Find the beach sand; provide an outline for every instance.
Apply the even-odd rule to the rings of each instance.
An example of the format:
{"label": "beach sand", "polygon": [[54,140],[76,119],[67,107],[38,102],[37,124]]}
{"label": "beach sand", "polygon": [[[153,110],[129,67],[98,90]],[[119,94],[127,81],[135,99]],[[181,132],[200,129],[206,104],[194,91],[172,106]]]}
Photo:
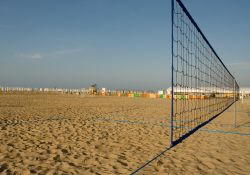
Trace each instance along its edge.
{"label": "beach sand", "polygon": [[[154,99],[138,98],[89,96],[33,93],[35,94],[0,94],[0,174],[96,174],[129,174],[166,149],[169,145],[169,122],[170,102],[166,99]],[[137,173],[140,174],[250,174],[250,135],[243,135],[243,133],[250,134],[250,100],[245,100],[243,105],[237,101],[237,123],[238,127],[234,128],[233,123],[234,119],[233,106],[205,127],[195,133],[178,145],[167,152],[142,170]]]}

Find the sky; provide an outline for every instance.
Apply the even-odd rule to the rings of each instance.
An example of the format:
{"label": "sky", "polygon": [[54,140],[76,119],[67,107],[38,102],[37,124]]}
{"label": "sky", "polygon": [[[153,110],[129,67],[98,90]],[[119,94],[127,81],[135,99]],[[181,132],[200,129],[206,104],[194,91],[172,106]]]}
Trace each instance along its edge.
{"label": "sky", "polygon": [[[171,0],[165,0],[53,0],[21,0],[0,0],[0,86],[43,87],[83,88],[95,83],[100,87],[106,87],[112,89],[141,89],[150,90],[165,89],[170,86],[171,78]],[[250,70],[250,21],[250,0],[183,0],[183,2],[217,53],[242,87],[250,87],[250,81],[248,77]]]}

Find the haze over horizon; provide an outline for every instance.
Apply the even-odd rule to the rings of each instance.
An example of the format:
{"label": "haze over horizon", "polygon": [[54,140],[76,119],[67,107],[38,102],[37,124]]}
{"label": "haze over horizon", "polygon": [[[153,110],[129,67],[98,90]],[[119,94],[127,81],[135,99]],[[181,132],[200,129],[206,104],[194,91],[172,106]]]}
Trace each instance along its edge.
{"label": "haze over horizon", "polygon": [[[20,1],[15,0],[11,1],[1,0],[0,5],[0,86],[43,87],[82,88],[95,83],[100,87],[106,87],[110,89],[150,89],[154,90],[165,89],[170,86],[171,44],[171,2],[163,0],[135,0],[119,1],[115,0],[53,1],[46,0],[34,1],[30,0]],[[250,24],[247,20],[250,15],[250,1],[246,0],[237,1],[219,0],[202,1],[196,0],[183,0],[183,2],[211,44],[227,67],[235,77],[241,87],[250,87],[249,73],[250,69],[250,38],[249,34]]]}

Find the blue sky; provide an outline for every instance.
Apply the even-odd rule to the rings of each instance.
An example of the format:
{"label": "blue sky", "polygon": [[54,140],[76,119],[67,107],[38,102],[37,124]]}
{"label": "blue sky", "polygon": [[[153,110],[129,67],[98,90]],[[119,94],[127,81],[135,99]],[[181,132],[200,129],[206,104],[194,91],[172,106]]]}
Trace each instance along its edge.
{"label": "blue sky", "polygon": [[[171,5],[170,0],[76,0],[72,1],[30,0],[0,0],[0,85],[34,87],[55,87],[78,88],[85,87],[96,82],[100,87],[117,88],[144,89],[166,89],[170,84],[171,42]],[[250,0],[211,0],[207,1],[193,0],[182,0],[218,54],[238,81],[241,86],[250,86],[248,75],[250,71],[250,32]]]}

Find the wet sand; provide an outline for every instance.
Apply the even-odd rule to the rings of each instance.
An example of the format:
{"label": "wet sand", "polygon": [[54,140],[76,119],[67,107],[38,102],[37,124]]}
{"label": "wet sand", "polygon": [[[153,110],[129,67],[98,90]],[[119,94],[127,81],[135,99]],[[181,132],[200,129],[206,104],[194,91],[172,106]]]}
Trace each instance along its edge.
{"label": "wet sand", "polygon": [[[169,146],[168,126],[170,103],[165,99],[153,99],[118,97],[100,97],[54,94],[0,94],[0,174],[99,174],[129,174]],[[250,174],[250,135],[240,135],[239,133],[250,133],[250,100],[245,100],[243,105],[238,102],[238,128],[232,127],[233,117],[232,107],[212,122],[166,153],[137,174]],[[227,133],[217,131],[222,130]]]}

